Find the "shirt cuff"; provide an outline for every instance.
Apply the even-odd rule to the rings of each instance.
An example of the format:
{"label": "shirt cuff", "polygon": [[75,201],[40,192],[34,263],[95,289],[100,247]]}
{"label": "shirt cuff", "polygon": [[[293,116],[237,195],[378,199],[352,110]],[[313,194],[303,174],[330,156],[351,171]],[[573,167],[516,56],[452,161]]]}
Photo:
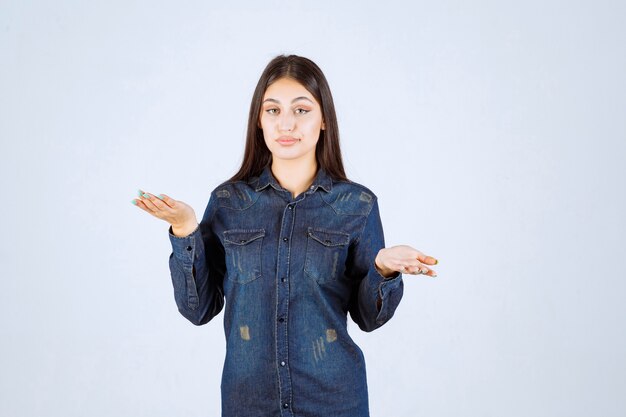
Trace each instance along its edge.
{"label": "shirt cuff", "polygon": [[181,262],[183,266],[191,267],[193,264],[194,256],[197,251],[198,244],[202,242],[199,225],[193,232],[186,236],[180,237],[173,234],[172,225],[168,229],[169,237],[172,247],[174,256]]}
{"label": "shirt cuff", "polygon": [[386,278],[380,274],[381,282],[379,283],[378,292],[381,302],[380,309],[376,319],[377,323],[382,324],[389,320],[392,317],[395,310],[401,299],[403,291],[403,286],[402,275],[398,270],[394,276]]}

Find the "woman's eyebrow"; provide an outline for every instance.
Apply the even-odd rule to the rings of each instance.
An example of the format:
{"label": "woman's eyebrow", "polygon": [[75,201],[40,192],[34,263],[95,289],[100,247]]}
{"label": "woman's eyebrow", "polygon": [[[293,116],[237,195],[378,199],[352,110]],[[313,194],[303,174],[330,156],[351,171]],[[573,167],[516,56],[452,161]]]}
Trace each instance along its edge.
{"label": "woman's eyebrow", "polygon": [[[308,97],[303,96],[299,96],[301,97],[294,98],[292,101],[293,104],[294,102],[302,99],[310,101],[312,103],[314,102],[308,98]],[[269,98],[265,100],[264,99],[263,103],[268,102],[272,102],[280,104],[280,101],[272,98]]]}

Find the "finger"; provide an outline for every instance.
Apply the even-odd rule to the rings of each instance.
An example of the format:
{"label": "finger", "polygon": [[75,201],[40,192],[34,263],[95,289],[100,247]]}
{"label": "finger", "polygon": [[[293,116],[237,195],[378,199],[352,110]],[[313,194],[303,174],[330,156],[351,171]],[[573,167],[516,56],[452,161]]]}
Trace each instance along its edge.
{"label": "finger", "polygon": [[421,273],[421,270],[419,266],[409,265],[405,267],[404,266],[403,271],[406,273],[410,274],[417,275]]}
{"label": "finger", "polygon": [[152,214],[152,210],[151,209],[147,204],[148,200],[144,195],[149,195],[143,190],[138,188],[137,193],[138,197],[132,201],[136,201],[140,207],[146,209],[146,212],[147,211]]}
{"label": "finger", "polygon": [[[160,210],[155,200],[158,200],[154,196],[146,192],[141,198],[141,201],[152,211],[156,212]],[[164,203],[159,203],[162,204]]]}
{"label": "finger", "polygon": [[157,210],[168,212],[171,208],[160,199],[157,197],[149,193],[145,193],[144,196],[147,200],[157,208]]}
{"label": "finger", "polygon": [[157,197],[159,198],[171,208],[174,208],[176,204],[176,200],[175,200],[164,194],[159,194]]}
{"label": "finger", "polygon": [[435,277],[437,276],[435,271],[422,264],[409,264],[404,266],[401,272],[405,272],[411,274],[419,275],[420,274],[429,275],[427,276]]}
{"label": "finger", "polygon": [[417,275],[421,273],[421,265],[407,264],[400,267],[400,272],[410,274]]}
{"label": "finger", "polygon": [[152,211],[150,211],[140,199],[135,199],[131,201],[131,202],[141,209],[149,213],[149,214],[153,214]]}
{"label": "finger", "polygon": [[425,255],[420,252],[417,257],[418,260],[426,264],[430,265],[434,265],[438,264],[438,260],[435,258],[434,257]]}
{"label": "finger", "polygon": [[408,259],[404,261],[401,264],[412,270],[418,270],[422,267],[424,267],[424,265],[418,261],[416,260],[408,260]]}
{"label": "finger", "polygon": [[437,275],[435,271],[427,267],[423,266],[422,267],[422,274],[431,277],[436,277]]}
{"label": "finger", "polygon": [[431,269],[427,266],[426,265],[420,264],[419,269],[419,273],[425,275],[433,277],[435,277],[437,276],[435,271]]}
{"label": "finger", "polygon": [[[159,200],[165,202],[167,206],[173,208],[175,204],[175,200],[163,194],[159,194],[158,196],[154,196],[149,193],[145,192],[144,190],[138,189],[138,196],[140,197],[140,201],[147,199],[161,209],[167,208],[164,205],[162,206],[158,204]],[[146,195],[158,198],[157,199],[144,197]]]}

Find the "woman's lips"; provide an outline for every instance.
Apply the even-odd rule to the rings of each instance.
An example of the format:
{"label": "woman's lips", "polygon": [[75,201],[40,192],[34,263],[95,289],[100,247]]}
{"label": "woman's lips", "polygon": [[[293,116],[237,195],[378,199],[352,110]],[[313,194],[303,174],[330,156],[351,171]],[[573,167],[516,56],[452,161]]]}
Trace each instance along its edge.
{"label": "woman's lips", "polygon": [[299,141],[300,140],[292,137],[284,136],[277,139],[277,142],[283,145],[290,145],[294,143]]}

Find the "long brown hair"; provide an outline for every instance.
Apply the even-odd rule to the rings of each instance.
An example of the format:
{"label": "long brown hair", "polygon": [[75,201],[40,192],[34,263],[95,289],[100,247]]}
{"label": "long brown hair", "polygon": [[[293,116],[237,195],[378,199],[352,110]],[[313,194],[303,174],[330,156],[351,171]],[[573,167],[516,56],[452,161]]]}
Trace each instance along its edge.
{"label": "long brown hair", "polygon": [[263,130],[258,126],[263,96],[269,86],[281,78],[290,78],[298,82],[311,93],[320,105],[326,129],[320,130],[320,136],[317,143],[315,154],[318,167],[323,167],[330,177],[337,181],[347,180],[343,165],[339,141],[338,125],[332,95],[327,81],[322,71],[314,62],[307,58],[295,55],[278,55],[270,61],[264,70],[258,82],[253,95],[250,108],[243,161],[239,170],[229,181],[247,180],[253,176],[259,175],[265,166],[270,164],[272,156],[264,141]]}

